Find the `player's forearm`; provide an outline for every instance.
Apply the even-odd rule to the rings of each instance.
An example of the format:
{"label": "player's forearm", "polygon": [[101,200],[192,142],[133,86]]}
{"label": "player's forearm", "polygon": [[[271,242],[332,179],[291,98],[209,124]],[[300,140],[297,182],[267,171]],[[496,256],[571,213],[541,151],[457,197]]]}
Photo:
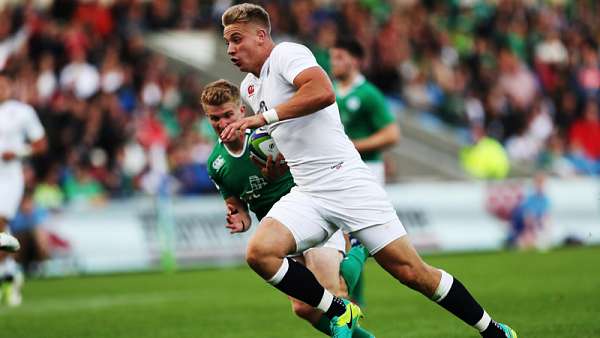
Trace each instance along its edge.
{"label": "player's forearm", "polygon": [[46,151],[48,147],[47,139],[44,137],[39,140],[35,141],[31,143],[31,155],[39,155],[46,152]]}
{"label": "player's forearm", "polygon": [[246,212],[247,210],[246,204],[236,197],[229,197],[225,199],[225,203],[228,210],[229,211]]}
{"label": "player's forearm", "polygon": [[400,136],[400,129],[396,123],[392,123],[374,134],[366,138],[362,139],[354,139],[353,142],[356,148],[359,153],[364,153],[373,151],[382,150],[395,144],[399,142]]}

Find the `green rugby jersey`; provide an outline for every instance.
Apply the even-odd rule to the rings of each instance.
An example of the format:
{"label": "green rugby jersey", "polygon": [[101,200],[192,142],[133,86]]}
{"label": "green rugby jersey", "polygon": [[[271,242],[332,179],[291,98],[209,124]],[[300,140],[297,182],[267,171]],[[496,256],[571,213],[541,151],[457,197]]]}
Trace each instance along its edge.
{"label": "green rugby jersey", "polygon": [[[340,113],[341,121],[344,126],[345,131],[351,140],[366,138],[390,124],[395,122],[395,117],[389,109],[383,95],[378,88],[369,82],[360,74],[355,80],[348,92],[342,93],[338,87],[338,82],[334,83],[334,87],[336,94],[336,99]],[[362,153],[361,156],[364,161],[383,161],[382,151],[372,151],[374,152]]]}
{"label": "green rugby jersey", "polygon": [[267,213],[275,202],[288,193],[294,185],[293,179],[289,171],[275,181],[271,182],[262,176],[260,169],[252,161],[249,156],[249,141],[250,131],[247,131],[245,140],[243,153],[238,156],[231,154],[222,142],[217,143],[208,159],[207,166],[209,175],[216,185],[223,198],[233,197],[237,197],[249,205],[249,209],[255,213],[258,219],[263,218]]}

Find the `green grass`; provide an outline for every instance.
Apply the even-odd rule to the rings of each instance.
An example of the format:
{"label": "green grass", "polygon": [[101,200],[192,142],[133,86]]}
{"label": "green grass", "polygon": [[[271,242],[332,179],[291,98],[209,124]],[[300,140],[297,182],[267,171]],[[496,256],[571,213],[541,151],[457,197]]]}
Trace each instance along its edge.
{"label": "green grass", "polygon": [[[190,338],[195,337],[290,338],[321,337],[319,333],[293,316],[286,298],[276,290],[263,282],[247,268],[206,270],[165,274],[138,274],[39,280],[30,281],[24,290],[25,302],[19,309],[0,308],[0,337],[23,338]],[[549,253],[515,252],[439,256],[427,256],[427,261],[456,275],[476,296],[492,316],[513,326],[522,338],[600,338],[600,247],[557,250]],[[362,323],[380,337],[427,338],[478,337],[474,331],[426,299],[393,281],[372,261],[366,266],[366,320]]]}

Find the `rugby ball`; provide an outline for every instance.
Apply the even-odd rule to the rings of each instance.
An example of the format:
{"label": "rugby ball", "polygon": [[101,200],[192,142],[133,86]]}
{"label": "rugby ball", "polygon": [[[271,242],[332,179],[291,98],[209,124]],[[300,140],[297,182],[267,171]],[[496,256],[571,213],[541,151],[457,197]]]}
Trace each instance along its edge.
{"label": "rugby ball", "polygon": [[259,162],[265,164],[267,160],[268,156],[272,156],[273,160],[275,160],[279,154],[279,151],[274,141],[268,133],[266,128],[262,127],[254,130],[250,136],[249,140],[250,146],[250,156],[255,159]]}

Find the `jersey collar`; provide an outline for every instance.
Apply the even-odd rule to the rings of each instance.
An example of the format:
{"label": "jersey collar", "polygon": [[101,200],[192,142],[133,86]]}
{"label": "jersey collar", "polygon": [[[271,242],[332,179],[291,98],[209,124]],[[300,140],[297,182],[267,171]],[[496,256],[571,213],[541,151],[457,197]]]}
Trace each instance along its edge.
{"label": "jersey collar", "polygon": [[336,81],[335,90],[337,95],[342,98],[346,96],[356,88],[361,85],[366,81],[366,79],[363,74],[359,73],[358,73],[351,85],[346,89],[342,90],[339,85],[339,82]]}
{"label": "jersey collar", "polygon": [[222,143],[221,139],[218,139],[218,142],[223,145],[224,149],[228,152],[229,155],[235,158],[239,158],[243,156],[245,154],[248,144],[249,137],[252,131],[251,129],[246,129],[245,134],[244,143],[242,149],[239,153],[235,153],[230,150],[227,146],[226,144]]}

